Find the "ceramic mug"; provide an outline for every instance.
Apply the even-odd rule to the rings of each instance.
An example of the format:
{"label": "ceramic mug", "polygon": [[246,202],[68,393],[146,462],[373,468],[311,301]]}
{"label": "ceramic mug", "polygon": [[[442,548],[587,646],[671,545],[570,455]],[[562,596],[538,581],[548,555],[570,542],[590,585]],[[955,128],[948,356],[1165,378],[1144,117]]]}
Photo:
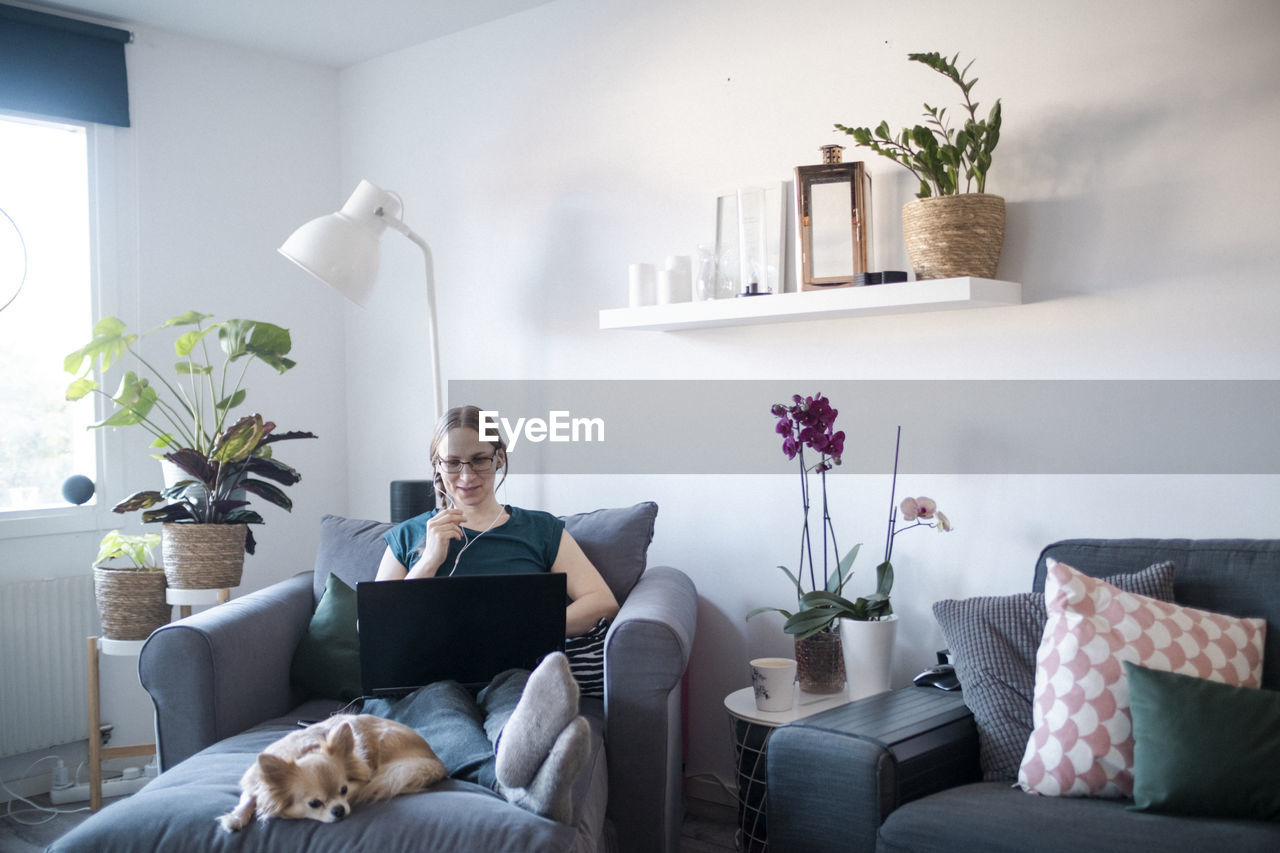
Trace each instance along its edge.
{"label": "ceramic mug", "polygon": [[796,660],[785,658],[770,657],[750,660],[752,679],[757,709],[761,711],[779,712],[791,709],[794,701],[794,686],[796,670]]}

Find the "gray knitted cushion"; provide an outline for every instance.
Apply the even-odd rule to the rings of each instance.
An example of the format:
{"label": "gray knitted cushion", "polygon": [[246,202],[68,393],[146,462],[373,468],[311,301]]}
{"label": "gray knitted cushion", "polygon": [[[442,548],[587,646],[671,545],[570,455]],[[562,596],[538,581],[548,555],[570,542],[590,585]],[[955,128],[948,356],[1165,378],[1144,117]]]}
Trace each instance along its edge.
{"label": "gray knitted cushion", "polygon": [[[954,660],[966,704],[973,713],[979,736],[981,766],[984,780],[1014,783],[1033,726],[1032,715],[1036,655],[1047,620],[1044,593],[1028,592],[1014,595],[977,597],[961,600],[945,600],[934,603],[933,610]],[[1102,579],[1124,591],[1172,602],[1174,562],[1161,562],[1137,572]]]}

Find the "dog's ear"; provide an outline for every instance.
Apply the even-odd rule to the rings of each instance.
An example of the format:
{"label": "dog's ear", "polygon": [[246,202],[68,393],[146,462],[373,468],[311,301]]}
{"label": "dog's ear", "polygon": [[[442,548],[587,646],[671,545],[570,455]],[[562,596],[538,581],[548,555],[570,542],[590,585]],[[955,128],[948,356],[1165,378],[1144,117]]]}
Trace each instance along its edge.
{"label": "dog's ear", "polygon": [[355,742],[354,732],[349,722],[343,722],[329,732],[325,746],[326,751],[337,757],[346,757],[353,753]]}
{"label": "dog's ear", "polygon": [[296,770],[296,766],[293,762],[270,753],[261,753],[258,757],[258,767],[264,782],[273,787],[281,787],[287,783]]}

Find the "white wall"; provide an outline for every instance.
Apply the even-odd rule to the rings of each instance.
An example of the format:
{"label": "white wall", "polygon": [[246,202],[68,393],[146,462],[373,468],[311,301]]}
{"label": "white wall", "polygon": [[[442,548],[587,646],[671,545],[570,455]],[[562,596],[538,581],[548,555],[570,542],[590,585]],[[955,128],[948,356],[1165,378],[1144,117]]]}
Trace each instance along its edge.
{"label": "white wall", "polygon": [[[278,256],[274,250],[298,224],[329,209],[339,188],[338,72],[152,30],[138,29],[127,53],[133,127],[112,133],[108,168],[118,184],[111,193],[119,206],[105,215],[115,237],[104,262],[110,281],[104,307],[138,329],[149,329],[191,308],[225,319],[240,317],[270,321],[291,329],[296,369],[280,378],[271,371],[249,373],[247,402],[285,429],[309,429],[321,438],[278,446],[280,457],[303,473],[303,482],[292,488],[293,514],[269,506],[262,509],[266,524],[256,529],[258,554],[247,558],[242,593],[312,567],[320,514],[346,510],[343,301]],[[69,536],[32,536],[0,540],[0,583],[89,572],[101,531]],[[137,683],[136,660],[104,659],[103,720],[116,723],[116,744],[151,740],[150,702]],[[144,436],[126,436],[120,480],[98,483],[99,497],[110,505],[137,489],[157,487],[159,466],[147,454]],[[162,363],[171,361],[171,336],[145,351]],[[105,525],[142,531],[141,519],[108,515]],[[0,772],[9,781],[30,762],[14,758]]]}
{"label": "white wall", "polygon": [[[1280,370],[1277,215],[1280,179],[1258,154],[1280,131],[1280,11],[1273,2],[970,2],[873,3],[560,0],[516,16],[347,69],[341,76],[343,186],[365,177],[404,196],[406,221],[434,247],[445,378],[789,378],[801,393],[820,389],[823,380],[878,378],[1277,378]],[[950,86],[904,55],[930,49],[976,59],[979,99],[1003,98],[1006,125],[988,188],[1009,200],[1008,236],[999,276],[1024,283],[1025,305],[1009,308],[673,333],[600,332],[596,311],[625,304],[627,263],[686,252],[712,239],[713,197],[736,186],[790,178],[793,166],[817,162],[819,145],[842,140],[831,124],[915,123],[922,102],[951,103]],[[916,532],[898,542],[895,602],[903,622],[894,675],[903,684],[942,642],[928,608],[938,598],[1025,589],[1038,548],[1065,535],[1274,536],[1263,508],[1280,498],[1276,477],[968,477],[918,477],[902,488],[936,496],[958,526],[948,538]],[[650,558],[688,570],[702,595],[691,674],[690,776],[730,779],[731,755],[721,698],[745,683],[747,658],[787,650],[777,624],[741,619],[751,606],[786,602],[787,587],[773,566],[790,560],[799,526],[795,479],[780,477],[512,477],[508,501],[566,512],[653,498],[662,506]],[[352,514],[382,516],[387,479],[424,474],[429,412],[420,257],[404,240],[387,238],[380,287],[367,310],[347,316],[348,479]],[[875,237],[880,267],[906,269],[897,210],[912,195],[905,171],[850,148],[845,159],[868,159],[875,178]],[[833,486],[845,538],[879,541],[887,481],[848,476]],[[732,425],[675,413],[672,441],[734,441]],[[858,435],[857,401],[836,401],[853,448],[882,438]]]}

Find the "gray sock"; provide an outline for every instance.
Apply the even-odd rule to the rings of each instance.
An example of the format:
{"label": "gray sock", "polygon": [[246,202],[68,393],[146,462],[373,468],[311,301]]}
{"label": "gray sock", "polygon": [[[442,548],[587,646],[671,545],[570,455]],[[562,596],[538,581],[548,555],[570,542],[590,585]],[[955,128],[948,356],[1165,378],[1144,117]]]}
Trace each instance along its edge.
{"label": "gray sock", "polygon": [[567,825],[573,823],[573,792],[574,782],[588,757],[590,749],[590,728],[584,717],[579,716],[563,729],[546,759],[527,788],[513,788],[499,784],[499,791],[507,800],[524,809]]}
{"label": "gray sock", "polygon": [[509,788],[524,788],[529,786],[560,735],[578,713],[579,687],[571,672],[565,655],[557,652],[549,656],[531,673],[518,703],[503,729],[497,744],[495,774],[500,784]]}

